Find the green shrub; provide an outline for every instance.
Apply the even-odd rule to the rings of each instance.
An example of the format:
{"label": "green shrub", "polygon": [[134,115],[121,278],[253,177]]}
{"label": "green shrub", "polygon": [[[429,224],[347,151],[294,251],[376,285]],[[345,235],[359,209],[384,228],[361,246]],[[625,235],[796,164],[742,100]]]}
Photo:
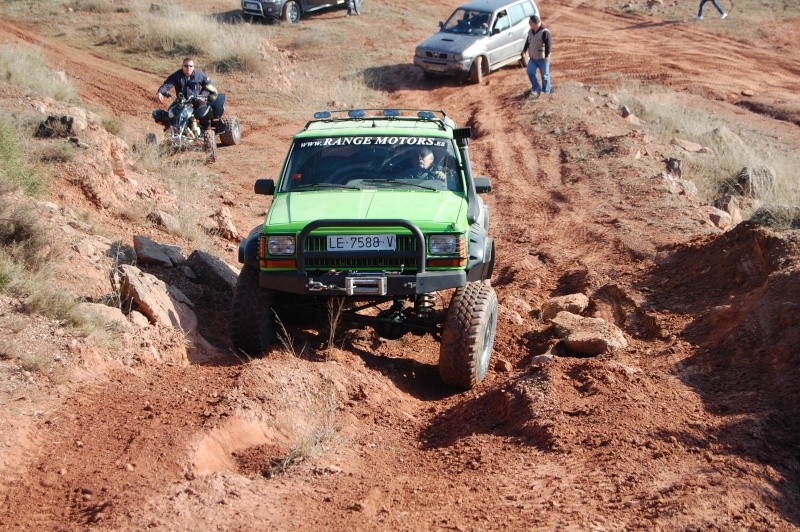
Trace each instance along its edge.
{"label": "green shrub", "polygon": [[23,190],[28,194],[34,196],[46,191],[46,177],[42,172],[26,163],[24,155],[16,129],[6,119],[0,118],[0,194],[19,188]]}

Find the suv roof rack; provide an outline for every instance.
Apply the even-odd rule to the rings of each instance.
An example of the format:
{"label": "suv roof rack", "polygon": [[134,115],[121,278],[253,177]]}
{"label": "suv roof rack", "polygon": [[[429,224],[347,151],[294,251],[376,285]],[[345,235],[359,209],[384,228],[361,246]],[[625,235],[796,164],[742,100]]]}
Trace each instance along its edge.
{"label": "suv roof rack", "polygon": [[353,120],[426,120],[438,122],[443,126],[454,128],[456,123],[442,110],[435,110],[411,108],[358,108],[355,109],[319,111],[314,113],[314,118],[307,123],[304,129],[308,129],[311,124],[317,122],[329,122]]}

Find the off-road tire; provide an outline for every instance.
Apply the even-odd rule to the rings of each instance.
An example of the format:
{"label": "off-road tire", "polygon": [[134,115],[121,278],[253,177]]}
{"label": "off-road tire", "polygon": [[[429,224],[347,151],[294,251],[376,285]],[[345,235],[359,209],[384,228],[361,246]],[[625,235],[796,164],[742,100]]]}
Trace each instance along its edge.
{"label": "off-road tire", "polygon": [[259,286],[259,270],[251,265],[245,264],[240,272],[233,297],[231,320],[231,338],[234,349],[253,356],[261,355],[276,338],[276,326],[274,310],[274,304],[275,294],[270,290]]}
{"label": "off-road tire", "polygon": [[439,365],[440,376],[445,383],[468,391],[481,382],[488,372],[491,354],[495,337],[498,313],[498,302],[496,294],[490,284],[478,281],[469,283],[464,287],[458,288],[453,295],[445,320],[440,350]]}
{"label": "off-road tire", "polygon": [[484,74],[483,65],[484,60],[483,56],[477,56],[473,62],[471,67],[469,76],[471,81],[476,84],[482,84]]}
{"label": "off-road tire", "polygon": [[204,142],[204,149],[208,154],[210,162],[215,162],[217,158],[217,146],[215,134],[213,130],[208,129],[204,132],[203,136]]}
{"label": "off-road tire", "polygon": [[225,127],[225,131],[218,135],[222,146],[228,146],[237,145],[240,143],[241,137],[240,123],[238,117],[234,116],[229,118],[223,118],[221,121]]}
{"label": "off-road tire", "polygon": [[281,14],[281,21],[294,24],[300,20],[301,12],[300,6],[297,2],[293,0],[287,1]]}

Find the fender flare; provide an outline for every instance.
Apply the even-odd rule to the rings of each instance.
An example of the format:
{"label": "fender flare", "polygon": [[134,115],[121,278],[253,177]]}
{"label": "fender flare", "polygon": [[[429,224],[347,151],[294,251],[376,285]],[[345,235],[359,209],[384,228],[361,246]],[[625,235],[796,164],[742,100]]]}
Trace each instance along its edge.
{"label": "fender flare", "polygon": [[262,225],[259,225],[252,229],[246,238],[240,241],[238,251],[238,261],[243,264],[246,264],[260,269],[258,251],[259,253],[259,241],[261,233]]}
{"label": "fender flare", "polygon": [[493,238],[489,237],[486,228],[478,224],[471,224],[469,232],[469,251],[468,255],[467,273],[468,281],[474,281],[490,279],[493,272],[495,258]]}

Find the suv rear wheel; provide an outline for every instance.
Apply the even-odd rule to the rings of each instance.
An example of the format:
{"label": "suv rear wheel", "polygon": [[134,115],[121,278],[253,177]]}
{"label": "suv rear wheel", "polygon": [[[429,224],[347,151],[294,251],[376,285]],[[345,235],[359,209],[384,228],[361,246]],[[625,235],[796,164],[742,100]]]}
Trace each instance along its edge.
{"label": "suv rear wheel", "polygon": [[490,358],[494,341],[498,314],[498,302],[496,294],[490,284],[478,281],[469,283],[464,287],[457,289],[450,304],[445,321],[440,350],[439,369],[442,380],[448,384],[464,389],[470,389],[482,381],[488,372]]}

